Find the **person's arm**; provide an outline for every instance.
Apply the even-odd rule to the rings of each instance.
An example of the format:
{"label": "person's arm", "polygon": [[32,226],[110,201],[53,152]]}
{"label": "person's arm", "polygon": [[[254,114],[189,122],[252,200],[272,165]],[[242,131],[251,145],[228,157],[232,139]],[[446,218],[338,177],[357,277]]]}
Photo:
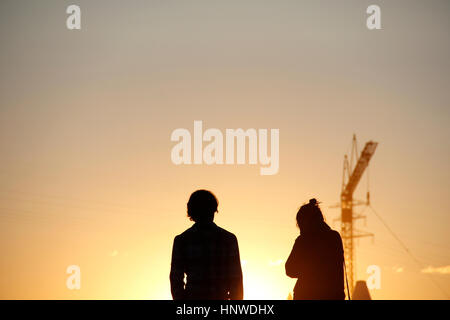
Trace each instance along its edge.
{"label": "person's arm", "polygon": [[342,264],[344,260],[344,253],[342,239],[340,235],[337,231],[334,231],[335,248],[337,256],[339,260],[339,263]]}
{"label": "person's arm", "polygon": [[285,264],[286,275],[292,278],[297,278],[300,276],[301,264],[300,243],[298,239],[295,242],[291,252]]}
{"label": "person's arm", "polygon": [[178,235],[174,240],[172,255],[171,267],[170,276],[171,290],[172,296],[174,300],[179,300],[184,299],[184,285],[185,287],[184,278],[184,261],[180,245]]}
{"label": "person's arm", "polygon": [[232,300],[243,300],[243,279],[240,258],[239,249],[237,239],[234,235],[232,240],[230,254],[230,277],[229,298]]}
{"label": "person's arm", "polygon": [[335,240],[336,262],[336,268],[339,270],[338,275],[339,275],[336,280],[336,287],[341,293],[341,299],[345,299],[346,294],[345,291],[345,286],[344,281],[346,281],[344,273],[345,272],[344,267],[344,252],[342,240],[340,235],[336,230],[335,232]]}

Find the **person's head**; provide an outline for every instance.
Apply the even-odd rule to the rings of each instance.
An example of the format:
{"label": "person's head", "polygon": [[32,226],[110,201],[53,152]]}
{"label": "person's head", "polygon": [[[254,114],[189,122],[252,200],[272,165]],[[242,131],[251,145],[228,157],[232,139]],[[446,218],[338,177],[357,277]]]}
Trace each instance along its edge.
{"label": "person's head", "polygon": [[195,222],[212,222],[214,218],[214,215],[217,211],[218,203],[217,199],[214,194],[209,191],[205,190],[198,190],[192,193],[187,204],[187,214],[189,218]]}
{"label": "person's head", "polygon": [[297,213],[296,217],[297,225],[302,233],[307,233],[312,231],[317,230],[323,225],[324,221],[323,215],[316,199],[309,199],[309,203],[302,206]]}

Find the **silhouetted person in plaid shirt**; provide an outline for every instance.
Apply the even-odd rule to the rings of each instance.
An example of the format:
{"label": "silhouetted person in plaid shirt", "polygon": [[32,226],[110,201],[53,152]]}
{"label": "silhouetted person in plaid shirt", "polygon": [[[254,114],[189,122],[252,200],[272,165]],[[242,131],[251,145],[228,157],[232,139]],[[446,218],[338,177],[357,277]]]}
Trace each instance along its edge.
{"label": "silhouetted person in plaid shirt", "polygon": [[[172,295],[174,300],[184,299],[189,300],[211,299],[218,300],[237,300],[243,298],[243,292],[242,273],[237,239],[235,235],[217,226],[213,221],[218,205],[216,197],[210,192],[206,190],[198,190],[191,195],[187,205],[188,217],[195,222],[193,226],[174,238],[170,277]],[[183,280],[186,274],[186,282]]]}

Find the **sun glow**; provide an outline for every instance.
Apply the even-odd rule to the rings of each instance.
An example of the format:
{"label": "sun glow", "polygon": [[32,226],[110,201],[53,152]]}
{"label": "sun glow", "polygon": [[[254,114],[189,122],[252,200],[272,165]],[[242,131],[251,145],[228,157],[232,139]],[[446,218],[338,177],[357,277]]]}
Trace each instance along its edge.
{"label": "sun glow", "polygon": [[269,265],[265,268],[253,268],[246,265],[243,266],[244,278],[244,300],[286,300],[291,288],[291,284],[288,278],[284,276],[284,264],[276,266],[278,268]]}

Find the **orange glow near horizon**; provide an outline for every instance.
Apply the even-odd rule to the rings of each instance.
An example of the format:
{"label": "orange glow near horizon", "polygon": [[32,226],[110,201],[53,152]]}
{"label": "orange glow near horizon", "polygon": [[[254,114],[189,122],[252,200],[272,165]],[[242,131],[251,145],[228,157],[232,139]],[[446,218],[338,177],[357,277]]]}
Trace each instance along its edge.
{"label": "orange glow near horizon", "polygon": [[[0,299],[171,299],[169,276],[173,239],[193,224],[186,216],[186,203],[193,190],[210,189],[219,199],[219,210],[214,222],[237,235],[243,267],[245,299],[287,299],[296,282],[285,275],[284,264],[299,232],[294,219],[299,207],[313,197],[318,199],[328,224],[340,232],[339,209],[329,208],[339,202],[343,160],[355,132],[361,149],[368,139],[380,143],[355,193],[355,199],[365,199],[369,184],[372,205],[423,265],[417,265],[370,210],[363,211],[368,219],[357,221],[355,228],[374,233],[374,237],[355,241],[356,280],[368,280],[367,267],[374,264],[381,268],[381,288],[369,291],[374,299],[447,299],[450,292],[450,206],[449,91],[449,2],[437,2],[427,7],[419,1],[408,1],[409,11],[396,2],[383,4],[384,30],[368,31],[364,24],[365,5],[356,0],[343,4],[329,0],[327,10],[314,2],[263,3],[223,1],[200,1],[194,4],[139,1],[133,4],[80,1],[86,21],[81,31],[66,31],[64,5],[57,1],[24,3],[2,0],[0,38],[2,50],[0,54],[0,148],[2,156],[0,171]],[[201,120],[205,129],[280,129],[279,173],[269,176],[260,175],[260,165],[175,165],[171,160],[171,133],[180,127],[192,131],[194,120]],[[81,290],[68,290],[66,269],[70,264],[81,267]],[[365,208],[355,207],[356,215]]]}

